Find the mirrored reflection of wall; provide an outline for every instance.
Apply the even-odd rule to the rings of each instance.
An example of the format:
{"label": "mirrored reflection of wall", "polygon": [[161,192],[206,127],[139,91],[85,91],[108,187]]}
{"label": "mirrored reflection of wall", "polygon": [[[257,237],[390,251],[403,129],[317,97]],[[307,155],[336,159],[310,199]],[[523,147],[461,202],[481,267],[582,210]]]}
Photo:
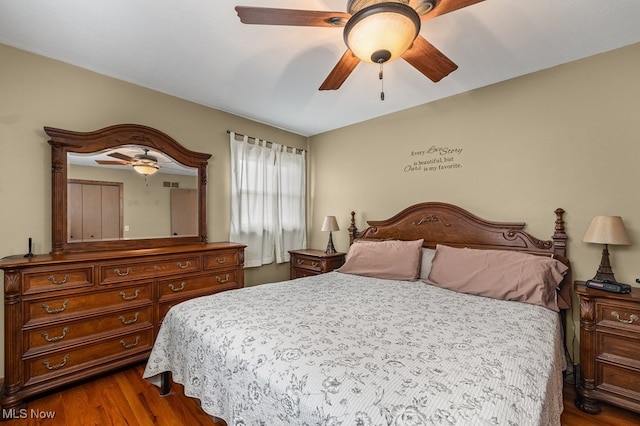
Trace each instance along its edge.
{"label": "mirrored reflection of wall", "polygon": [[[193,176],[159,173],[145,177],[130,169],[122,169],[103,167],[93,167],[68,164],[68,179],[78,179],[99,181],[122,182],[123,214],[123,239],[155,238],[168,237],[172,235],[171,222],[171,188],[192,189],[197,189],[197,178]],[[198,235],[196,230],[192,235]]]}
{"label": "mirrored reflection of wall", "polygon": [[69,242],[82,242],[111,240],[123,238],[122,193],[123,184],[119,182],[111,182],[87,180],[68,179],[67,191],[68,211],[68,233],[67,238]]}

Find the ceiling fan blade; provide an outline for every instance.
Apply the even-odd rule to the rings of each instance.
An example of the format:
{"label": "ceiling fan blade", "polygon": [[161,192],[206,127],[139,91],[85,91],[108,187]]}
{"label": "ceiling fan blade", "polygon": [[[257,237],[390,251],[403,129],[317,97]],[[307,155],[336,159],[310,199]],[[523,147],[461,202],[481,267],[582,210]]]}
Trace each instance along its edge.
{"label": "ceiling fan blade", "polygon": [[96,163],[103,165],[129,165],[130,163],[126,161],[106,160],[96,160],[95,159]]}
{"label": "ceiling fan blade", "polygon": [[459,67],[454,63],[434,46],[420,35],[418,35],[413,44],[401,57],[434,82],[438,82]]}
{"label": "ceiling fan blade", "polygon": [[317,11],[288,9],[236,6],[235,9],[242,23],[249,24],[272,25],[306,26],[325,27],[343,27],[351,16],[350,14],[343,12]]}
{"label": "ceiling fan blade", "polygon": [[107,154],[108,156],[122,160],[126,162],[130,162],[134,159],[131,157],[126,155],[119,152],[115,152]]}
{"label": "ceiling fan blade", "polygon": [[360,59],[355,56],[350,49],[346,51],[327,77],[318,90],[338,90],[344,82],[360,62]]}
{"label": "ceiling fan blade", "polygon": [[433,10],[421,16],[421,20],[426,20],[431,19],[435,17],[440,16],[459,9],[484,1],[485,0],[442,0],[437,3]]}

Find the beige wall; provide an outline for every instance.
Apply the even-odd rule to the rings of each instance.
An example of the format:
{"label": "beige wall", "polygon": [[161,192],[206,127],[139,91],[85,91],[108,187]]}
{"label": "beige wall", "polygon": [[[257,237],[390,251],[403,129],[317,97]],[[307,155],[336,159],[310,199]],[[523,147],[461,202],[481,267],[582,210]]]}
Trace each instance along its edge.
{"label": "beige wall", "polygon": [[[188,149],[212,154],[208,170],[208,234],[211,241],[228,239],[230,210],[229,199],[229,153],[227,129],[302,149],[307,148],[307,139],[301,136],[114,79],[0,44],[0,217],[0,257],[27,252],[27,238],[33,237],[34,253],[48,253],[51,248],[51,165],[50,148],[43,126],[82,131],[89,131],[120,123],[133,123],[146,125],[159,129],[183,144]],[[246,270],[246,285],[288,279],[288,263]],[[3,364],[0,360],[0,376],[4,376]]]}
{"label": "beige wall", "polygon": [[[117,123],[139,123],[160,129],[193,150],[213,154],[209,169],[208,215],[209,240],[227,240],[229,224],[229,174],[228,129],[301,148],[309,144],[310,196],[310,247],[325,248],[328,235],[319,231],[324,215],[337,215],[342,230],[333,235],[338,250],[347,250],[349,212],[355,209],[360,227],[369,219],[384,219],[413,203],[430,200],[454,203],[490,220],[526,220],[530,233],[544,239],[553,233],[554,208],[564,207],[575,279],[588,279],[594,274],[600,259],[600,247],[580,242],[592,215],[614,214],[623,216],[634,245],[627,247],[611,247],[612,263],[618,280],[632,283],[639,274],[635,267],[640,239],[639,198],[635,189],[640,148],[636,105],[640,95],[640,44],[352,126],[307,138],[48,59],[0,45],[0,223],[0,257],[26,252],[27,239],[32,236],[37,254],[50,251],[50,153],[43,125],[75,130],[93,130]],[[433,161],[438,154],[411,155],[434,146],[462,150],[446,157],[459,168],[431,171],[404,171],[413,161]],[[247,285],[283,279],[289,275],[287,263],[247,271]]]}
{"label": "beige wall", "polygon": [[[640,43],[632,46],[509,81],[310,138],[310,154],[313,177],[311,193],[313,208],[311,243],[322,248],[328,236],[319,231],[323,215],[337,215],[342,230],[333,234],[337,250],[348,250],[349,211],[355,210],[359,227],[364,226],[365,220],[386,219],[406,206],[423,201],[441,201],[456,204],[486,219],[528,222],[528,232],[547,240],[554,232],[555,209],[560,206],[566,210],[565,220],[569,238],[568,253],[573,263],[575,279],[586,280],[593,276],[599,264],[602,247],[580,242],[593,215],[621,215],[634,245],[610,247],[612,265],[618,281],[633,283],[640,274],[638,255],[640,251],[640,197],[638,193],[640,150],[640,121],[637,116],[640,96]],[[458,164],[459,168],[431,171],[405,172],[405,167],[418,159],[426,162],[441,157],[452,159],[441,165]],[[460,149],[461,153],[412,155],[433,146]]]}

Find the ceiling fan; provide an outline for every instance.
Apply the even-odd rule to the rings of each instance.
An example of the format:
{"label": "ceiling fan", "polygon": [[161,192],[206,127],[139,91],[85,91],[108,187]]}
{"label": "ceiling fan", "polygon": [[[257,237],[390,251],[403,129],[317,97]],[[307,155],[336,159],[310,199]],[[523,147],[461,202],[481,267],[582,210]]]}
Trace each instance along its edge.
{"label": "ceiling fan", "polygon": [[149,149],[143,148],[144,154],[138,154],[132,157],[119,152],[114,152],[107,154],[110,157],[116,158],[118,160],[101,160],[99,159],[95,160],[98,164],[105,165],[131,165],[135,171],[145,176],[155,174],[159,168],[157,157],[148,154]]}
{"label": "ceiling fan", "polygon": [[483,1],[484,0],[347,0],[347,12],[320,11],[239,6],[234,7],[242,23],[250,24],[325,27],[344,27],[343,37],[348,48],[318,90],[337,90],[361,61],[378,64],[402,58],[431,80],[436,83],[459,67],[419,34],[421,22]]}

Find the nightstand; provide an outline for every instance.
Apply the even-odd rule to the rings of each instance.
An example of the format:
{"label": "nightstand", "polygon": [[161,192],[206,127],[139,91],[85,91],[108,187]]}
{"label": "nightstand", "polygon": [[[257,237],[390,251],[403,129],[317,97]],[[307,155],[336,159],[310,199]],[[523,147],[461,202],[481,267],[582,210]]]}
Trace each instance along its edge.
{"label": "nightstand", "polygon": [[587,288],[584,282],[576,281],[574,288],[580,299],[580,378],[577,390],[576,406],[582,410],[594,414],[600,412],[599,400],[601,401],[640,413],[640,288],[632,288],[631,294],[620,294]]}
{"label": "nightstand", "polygon": [[345,261],[345,253],[336,253],[328,254],[321,250],[305,249],[307,250],[293,250],[289,251],[290,255],[290,279],[300,278],[313,275],[317,275],[332,271],[343,265]]}

